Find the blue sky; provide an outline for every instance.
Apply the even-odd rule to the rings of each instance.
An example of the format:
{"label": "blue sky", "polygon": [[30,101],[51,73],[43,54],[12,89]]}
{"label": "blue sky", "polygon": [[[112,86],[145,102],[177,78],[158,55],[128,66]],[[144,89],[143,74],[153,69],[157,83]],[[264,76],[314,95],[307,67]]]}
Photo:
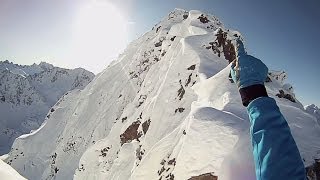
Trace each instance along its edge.
{"label": "blue sky", "polygon": [[[320,106],[320,77],[319,73],[320,61],[319,55],[320,47],[320,0],[280,0],[263,1],[249,0],[163,0],[159,1],[151,0],[109,0],[118,10],[122,14],[127,26],[127,33],[122,33],[126,40],[126,44],[149,30],[165,16],[176,7],[188,10],[195,9],[217,16],[228,28],[240,31],[245,38],[248,51],[265,62],[270,69],[286,71],[289,77],[288,82],[294,86],[296,94],[304,104],[314,103]],[[18,0],[0,0],[0,60],[8,59],[16,63],[29,64],[43,60],[59,65],[64,65],[68,67],[85,66],[88,70],[101,71],[94,68],[98,65],[94,63],[87,65],[85,60],[78,62],[70,60],[59,62],[60,57],[63,57],[71,51],[73,45],[70,38],[74,33],[71,26],[75,23],[74,15],[82,4],[88,2],[84,0],[30,0],[26,1]],[[116,54],[109,54],[106,59],[116,59]],[[105,61],[102,67],[110,62]],[[118,45],[122,48],[126,46]]]}

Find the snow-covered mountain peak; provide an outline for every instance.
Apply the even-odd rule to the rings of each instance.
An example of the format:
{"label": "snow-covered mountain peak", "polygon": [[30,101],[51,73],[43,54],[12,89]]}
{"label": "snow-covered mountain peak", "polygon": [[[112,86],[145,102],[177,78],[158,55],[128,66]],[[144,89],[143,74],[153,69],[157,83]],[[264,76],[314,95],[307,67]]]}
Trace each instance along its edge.
{"label": "snow-covered mountain peak", "polygon": [[[195,10],[188,11],[181,9],[175,9],[175,10],[169,13],[167,17],[163,18],[161,22],[156,25],[153,29],[157,32],[162,29],[166,30],[171,29],[171,31],[165,33],[171,33],[175,35],[176,36],[185,37],[193,35],[199,35],[214,31],[220,27],[224,29],[223,24],[215,17],[211,15],[208,15],[199,11]],[[180,28],[188,27],[188,31],[183,31],[179,32]],[[171,27],[174,26],[176,27]]]}
{"label": "snow-covered mountain peak", "polygon": [[319,124],[320,126],[320,108],[314,104],[309,105],[305,106],[305,110],[312,115],[316,117]]}
{"label": "snow-covered mountain peak", "polygon": [[23,76],[34,75],[32,74],[41,73],[39,72],[46,70],[42,68],[40,64],[39,65],[35,64],[31,65],[21,65],[15,64],[7,60],[5,61],[0,61],[0,71],[6,69],[10,71],[15,74],[19,74]]}
{"label": "snow-covered mountain peak", "polygon": [[55,67],[53,65],[45,62],[40,62],[39,65],[42,69],[47,70],[53,69]]}
{"label": "snow-covered mountain peak", "polygon": [[[255,178],[249,134],[249,123],[246,109],[242,106],[237,87],[228,80],[230,69],[229,64],[235,57],[232,41],[239,36],[239,32],[226,29],[217,18],[198,11],[185,11],[177,8],[144,35],[130,44],[127,49],[88,85],[82,90],[73,91],[66,94],[59,100],[48,114],[45,122],[39,130],[16,140],[6,162],[10,164],[20,173],[30,179],[161,179],[199,179],[203,177],[222,180],[241,179],[251,180]],[[285,89],[284,85],[271,76],[265,81],[268,94],[275,99],[289,124],[305,162],[306,166],[311,167],[319,153],[320,128],[312,116],[306,112],[298,100]],[[315,168],[309,168],[311,172]]]}

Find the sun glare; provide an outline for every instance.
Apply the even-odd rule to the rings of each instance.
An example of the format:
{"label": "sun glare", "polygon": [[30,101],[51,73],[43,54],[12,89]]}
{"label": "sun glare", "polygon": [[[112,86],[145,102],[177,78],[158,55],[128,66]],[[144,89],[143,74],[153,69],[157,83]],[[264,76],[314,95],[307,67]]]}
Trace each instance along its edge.
{"label": "sun glare", "polygon": [[82,66],[94,71],[98,72],[105,68],[107,64],[108,64],[117,57],[117,56],[125,47],[127,43],[127,23],[120,11],[116,9],[113,5],[108,2],[104,1],[90,1],[79,9],[76,15],[75,20],[73,26],[73,38],[71,60],[76,62]]}

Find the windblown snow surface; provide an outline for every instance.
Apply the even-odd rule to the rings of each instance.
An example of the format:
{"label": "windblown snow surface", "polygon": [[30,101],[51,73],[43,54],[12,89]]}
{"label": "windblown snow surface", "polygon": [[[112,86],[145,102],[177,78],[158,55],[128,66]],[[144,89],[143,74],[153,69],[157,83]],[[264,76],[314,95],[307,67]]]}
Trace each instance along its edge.
{"label": "windblown snow surface", "polygon": [[[249,135],[249,122],[245,107],[243,107],[236,85],[228,80],[230,68],[227,63],[234,55],[230,41],[241,34],[240,33],[226,29],[216,17],[197,11],[188,11],[176,9],[140,38],[131,43],[125,51],[101,73],[83,90],[75,90],[61,98],[53,108],[56,109],[36,132],[17,138],[6,162],[28,179],[103,179],[118,180],[136,179],[157,180],[174,179],[183,180],[200,178],[230,180],[255,180],[253,160]],[[320,128],[315,117],[305,111],[301,103],[294,97],[293,89],[283,83],[283,75],[270,72],[266,84],[269,95],[275,99],[289,124],[302,156],[306,167],[311,167],[320,154]]]}

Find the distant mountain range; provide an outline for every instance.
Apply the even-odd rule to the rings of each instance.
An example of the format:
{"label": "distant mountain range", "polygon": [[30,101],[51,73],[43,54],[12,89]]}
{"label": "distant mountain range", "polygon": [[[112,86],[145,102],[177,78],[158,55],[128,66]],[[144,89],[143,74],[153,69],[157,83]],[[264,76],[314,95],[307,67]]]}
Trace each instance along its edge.
{"label": "distant mountain range", "polygon": [[94,74],[82,68],[72,69],[74,70],[56,67],[50,64],[43,62],[39,64],[27,65],[22,65],[14,64],[8,60],[4,61],[0,61],[0,141],[0,155],[3,154],[8,153],[15,138],[23,134],[28,133],[32,130],[37,130],[46,118],[46,116],[52,106],[67,92],[76,89],[82,89],[94,78]]}

